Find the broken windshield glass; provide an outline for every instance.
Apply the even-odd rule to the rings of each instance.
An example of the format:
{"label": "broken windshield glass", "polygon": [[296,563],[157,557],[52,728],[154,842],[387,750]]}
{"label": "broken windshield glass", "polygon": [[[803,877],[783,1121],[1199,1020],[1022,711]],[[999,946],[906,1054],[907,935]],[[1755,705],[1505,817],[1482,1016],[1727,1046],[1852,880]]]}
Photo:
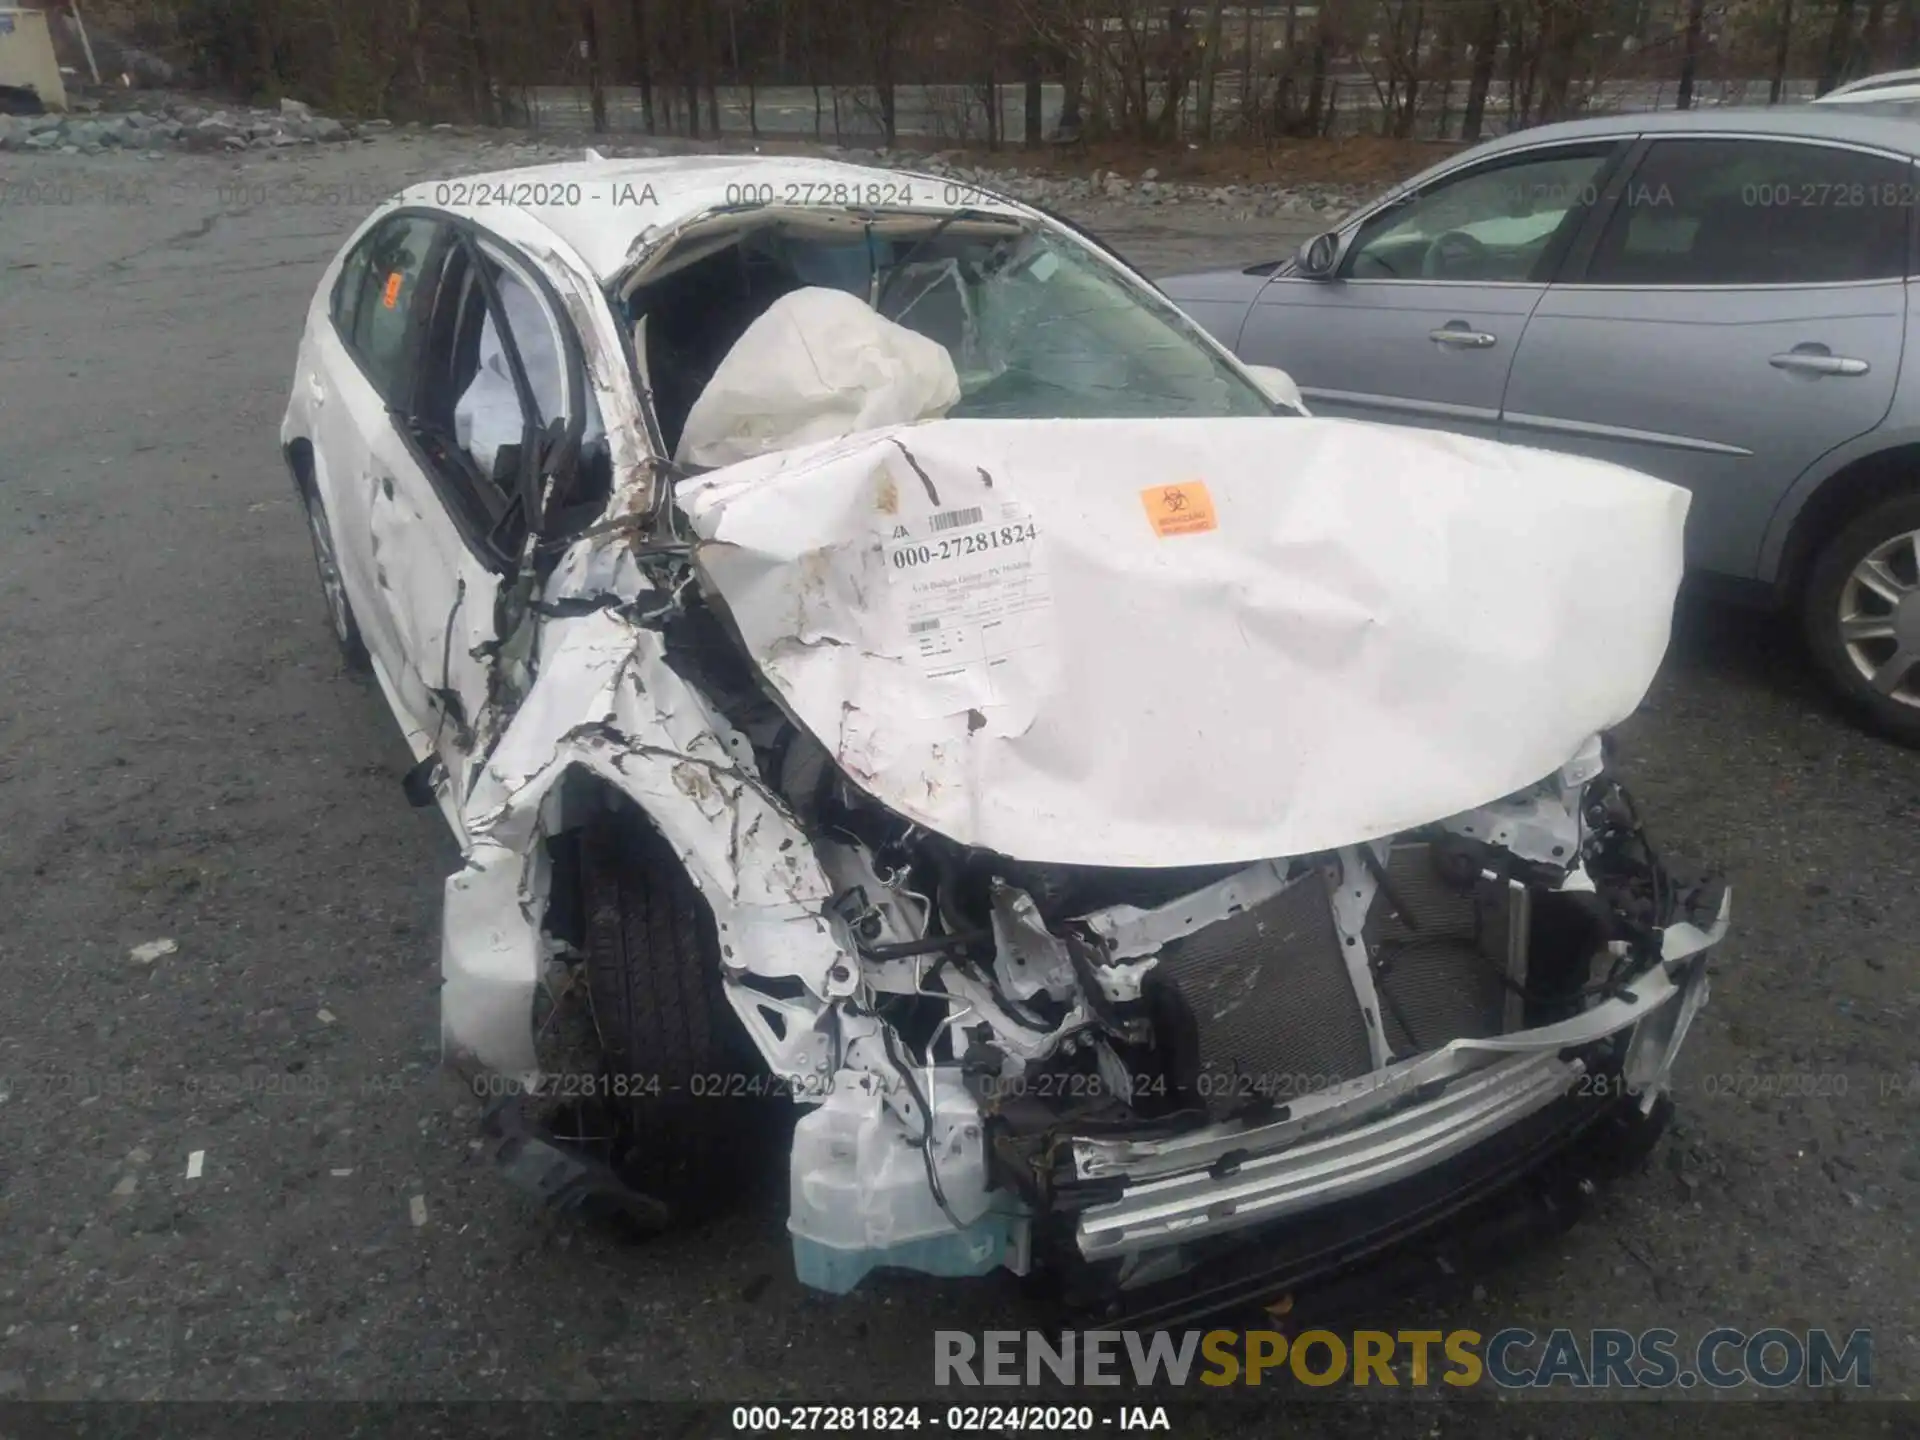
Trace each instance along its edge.
{"label": "broken windshield glass", "polygon": [[1026,231],[1014,236],[939,236],[890,274],[881,301],[881,314],[946,346],[961,380],[962,398],[951,416],[985,418],[1136,418],[1256,416],[1273,414],[1271,402],[1198,336],[1187,319],[1163,298],[1128,285],[1113,267],[1073,240],[1057,233]]}

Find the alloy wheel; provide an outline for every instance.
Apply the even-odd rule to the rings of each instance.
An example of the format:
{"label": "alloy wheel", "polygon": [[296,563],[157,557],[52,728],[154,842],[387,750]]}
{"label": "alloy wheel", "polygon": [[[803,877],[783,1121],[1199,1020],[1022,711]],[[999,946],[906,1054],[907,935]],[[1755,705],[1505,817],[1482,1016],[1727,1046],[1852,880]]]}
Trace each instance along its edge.
{"label": "alloy wheel", "polygon": [[1837,619],[1840,640],[1848,659],[1879,695],[1920,709],[1920,529],[1891,536],[1870,550],[1853,568],[1841,588]]}
{"label": "alloy wheel", "polygon": [[317,498],[309,494],[305,501],[309,531],[330,622],[339,641],[345,646],[352,641],[351,622],[337,558],[326,521]]}

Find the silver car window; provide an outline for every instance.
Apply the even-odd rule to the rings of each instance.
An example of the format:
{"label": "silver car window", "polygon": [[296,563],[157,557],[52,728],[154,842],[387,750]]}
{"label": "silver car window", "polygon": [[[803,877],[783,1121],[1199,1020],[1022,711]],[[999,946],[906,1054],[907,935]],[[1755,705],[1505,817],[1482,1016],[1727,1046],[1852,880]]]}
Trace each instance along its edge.
{"label": "silver car window", "polygon": [[1588,283],[1637,285],[1783,285],[1865,281],[1902,276],[1906,271],[1908,213],[1914,198],[1913,168],[1905,161],[1841,147],[1770,139],[1693,138],[1656,141],[1626,184],[1583,277]]}
{"label": "silver car window", "polygon": [[1360,229],[1345,271],[1353,279],[1416,279],[1479,282],[1536,280],[1554,239],[1595,203],[1610,147],[1592,145],[1575,152],[1557,150],[1475,170],[1455,178],[1447,176],[1371,217]]}

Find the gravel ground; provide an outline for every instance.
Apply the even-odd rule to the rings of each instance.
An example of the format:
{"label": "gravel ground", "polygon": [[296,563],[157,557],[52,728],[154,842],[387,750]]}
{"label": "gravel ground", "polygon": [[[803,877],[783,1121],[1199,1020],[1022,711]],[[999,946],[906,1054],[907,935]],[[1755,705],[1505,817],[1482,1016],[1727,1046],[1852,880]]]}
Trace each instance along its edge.
{"label": "gravel ground", "polygon": [[[0,215],[0,948],[0,1353],[0,1398],[884,1398],[928,1393],[932,1329],[1018,1325],[1024,1302],[1012,1284],[881,1280],[836,1303],[803,1293],[790,1274],[779,1186],[695,1235],[631,1248],[528,1211],[472,1153],[473,1099],[437,1069],[435,990],[440,882],[458,857],[436,814],[408,809],[397,784],[409,758],[376,693],[343,674],[324,624],[303,529],[275,443],[294,344],[317,273],[357,217],[403,181],[491,164],[469,138],[416,139],[223,155],[0,156],[9,205]],[[1429,1324],[1504,1326],[1872,1327],[1876,1391],[1903,1398],[1920,1385],[1915,971],[1920,756],[1862,736],[1831,715],[1786,632],[1764,618],[1690,605],[1654,694],[1622,732],[1629,768],[1665,845],[1725,862],[1736,883],[1736,923],[1680,1075],[1680,1119],[1646,1172],[1605,1192],[1586,1224],[1500,1268]],[[1277,253],[1313,222],[1231,218],[1231,208],[1088,201],[1074,212],[1157,272]],[[1681,1431],[1680,1407],[1658,1407],[1634,1428]],[[163,938],[174,948],[143,963],[129,952]]]}

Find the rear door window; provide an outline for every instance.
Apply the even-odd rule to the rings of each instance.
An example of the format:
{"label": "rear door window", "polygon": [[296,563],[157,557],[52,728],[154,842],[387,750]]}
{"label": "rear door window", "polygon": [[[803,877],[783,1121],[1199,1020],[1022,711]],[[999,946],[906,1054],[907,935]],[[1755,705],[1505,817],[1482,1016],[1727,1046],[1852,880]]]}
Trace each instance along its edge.
{"label": "rear door window", "polygon": [[409,321],[427,262],[443,227],[437,222],[420,216],[397,216],[376,227],[357,247],[344,266],[334,309],[335,323],[373,385],[389,403],[400,404],[406,399]]}
{"label": "rear door window", "polygon": [[1702,138],[1655,141],[1623,191],[1582,277],[1587,283],[1629,285],[1800,285],[1888,279],[1907,273],[1908,215],[1914,195],[1912,167],[1902,160],[1834,146],[1786,141]]}

